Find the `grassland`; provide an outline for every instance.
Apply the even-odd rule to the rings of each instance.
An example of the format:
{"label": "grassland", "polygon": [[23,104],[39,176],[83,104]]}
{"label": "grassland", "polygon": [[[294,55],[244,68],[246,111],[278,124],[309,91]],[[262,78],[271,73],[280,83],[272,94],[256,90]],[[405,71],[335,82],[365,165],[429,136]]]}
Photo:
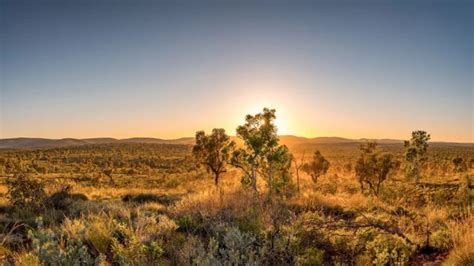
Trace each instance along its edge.
{"label": "grassland", "polygon": [[[296,189],[294,167],[291,168],[293,184],[283,193],[269,198],[264,182],[259,178],[259,193],[255,194],[240,184],[241,171],[230,167],[223,177],[219,188],[215,187],[210,173],[196,163],[191,153],[192,145],[114,143],[53,148],[0,150],[0,260],[19,265],[49,264],[54,265],[344,265],[421,265],[425,263],[452,265],[474,265],[474,230],[473,201],[474,145],[431,144],[422,171],[422,178],[417,182],[405,179],[401,168],[392,172],[377,196],[361,192],[353,169],[359,153],[359,143],[305,144],[291,144],[289,148],[297,161],[319,149],[331,164],[329,171],[315,183],[305,173],[301,173],[300,189]],[[36,195],[31,205],[13,205],[7,182],[26,174],[40,186],[44,186],[44,195]],[[399,143],[379,145],[380,150],[391,153],[402,161],[403,145]],[[456,157],[463,157],[464,169],[455,169],[452,160]]]}

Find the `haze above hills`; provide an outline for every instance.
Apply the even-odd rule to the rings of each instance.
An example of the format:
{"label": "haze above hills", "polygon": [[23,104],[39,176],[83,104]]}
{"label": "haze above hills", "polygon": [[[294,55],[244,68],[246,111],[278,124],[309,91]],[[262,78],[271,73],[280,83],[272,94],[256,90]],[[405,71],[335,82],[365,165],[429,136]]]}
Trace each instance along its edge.
{"label": "haze above hills", "polygon": [[[25,138],[20,138],[0,139],[0,149],[33,148],[39,148],[58,147],[84,145],[99,144],[137,143],[162,144],[180,144],[189,145],[194,144],[194,137],[186,137],[175,139],[165,139],[145,137],[128,138],[124,139],[106,138],[88,138],[82,139],[68,138],[58,139],[36,138]],[[283,135],[279,137],[281,143],[290,146],[301,144],[320,144],[355,143],[366,141],[370,139],[353,139],[338,137],[321,137],[309,138],[290,135]],[[399,144],[403,143],[403,140],[389,139],[375,139],[380,144]],[[236,136],[231,139],[237,140]]]}

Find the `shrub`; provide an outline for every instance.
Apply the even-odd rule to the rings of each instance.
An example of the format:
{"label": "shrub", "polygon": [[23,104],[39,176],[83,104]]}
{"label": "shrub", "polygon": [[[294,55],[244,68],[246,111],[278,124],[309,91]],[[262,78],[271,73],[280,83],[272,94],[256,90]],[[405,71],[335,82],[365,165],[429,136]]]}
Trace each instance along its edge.
{"label": "shrub", "polygon": [[164,215],[160,215],[159,218],[159,222],[156,229],[156,233],[160,235],[167,235],[173,232],[177,229],[178,229],[178,225],[171,219],[168,216]]}
{"label": "shrub", "polygon": [[390,172],[395,166],[392,154],[379,154],[375,151],[377,146],[377,144],[373,142],[372,143],[368,142],[360,147],[361,153],[355,167],[356,175],[360,184],[361,189],[363,192],[366,184],[370,192],[377,196],[378,196],[382,183],[387,179]]}
{"label": "shrub", "polygon": [[214,238],[210,239],[207,248],[204,248],[200,241],[193,240],[192,247],[184,255],[186,261],[190,262],[194,265],[260,265],[263,257],[264,249],[263,247],[259,247],[256,237],[249,233],[243,233],[235,228],[229,228],[220,241]]}
{"label": "shrub", "polygon": [[198,221],[191,215],[185,215],[178,218],[177,223],[180,229],[185,232],[190,232],[196,230],[198,227],[199,229],[199,221]]}
{"label": "shrub", "polygon": [[68,239],[85,240],[86,226],[83,219],[76,219],[72,220],[66,217],[60,227],[61,234],[65,236]]}
{"label": "shrub", "polygon": [[[132,228],[124,224],[118,224],[113,233],[114,237],[112,240],[111,250],[113,254],[113,262],[122,265],[148,265],[159,264],[159,260],[164,252],[159,242],[155,241],[149,241],[148,243],[144,243],[139,232],[135,232]],[[164,234],[172,230],[170,227],[175,228],[170,221],[163,217],[161,217],[162,229],[158,228],[159,233]]]}
{"label": "shrub", "polygon": [[79,240],[74,240],[60,241],[60,238],[53,231],[42,227],[42,220],[38,218],[38,230],[29,232],[29,236],[32,241],[33,251],[43,265],[92,265],[95,261],[88,252],[87,247]]}
{"label": "shrub", "polygon": [[36,255],[31,252],[27,252],[29,253],[22,253],[16,256],[15,257],[15,262],[17,265],[32,266],[40,266],[41,264],[40,260],[37,255]]}
{"label": "shrub", "polygon": [[430,234],[430,242],[431,246],[440,251],[448,251],[452,246],[452,240],[450,232],[447,228],[439,228]]}
{"label": "shrub", "polygon": [[261,231],[262,227],[263,227],[260,215],[257,209],[255,208],[251,208],[247,210],[243,213],[244,214],[237,216],[235,220],[239,230],[243,232],[248,232],[252,233],[257,234]]}
{"label": "shrub", "polygon": [[112,232],[113,228],[111,222],[106,220],[108,218],[98,216],[93,218],[88,227],[86,233],[86,239],[92,244],[95,249],[101,253],[107,254],[108,250],[112,243]]}
{"label": "shrub", "polygon": [[[114,261],[120,265],[144,265],[146,261],[146,256],[145,254],[146,248],[139,240],[135,235],[132,234],[125,236],[121,242],[119,239],[115,238],[112,239],[112,249]],[[119,233],[124,233],[123,231]]]}
{"label": "shrub", "polygon": [[419,180],[421,176],[421,171],[423,164],[427,159],[425,155],[427,151],[428,147],[428,142],[430,139],[430,134],[424,131],[412,131],[412,138],[408,141],[404,141],[405,151],[404,155],[406,166],[405,164],[406,177],[410,179]]}
{"label": "shrub", "polygon": [[168,205],[172,204],[180,199],[180,195],[160,195],[149,193],[139,193],[137,194],[127,194],[122,197],[122,200],[125,202],[148,203],[146,202],[157,202],[164,205]]}
{"label": "shrub", "polygon": [[452,161],[454,166],[454,171],[457,172],[463,172],[467,170],[467,165],[462,157],[458,156],[459,157],[455,157]]}
{"label": "shrub", "polygon": [[378,234],[373,240],[368,242],[366,247],[369,254],[373,259],[373,265],[406,265],[411,255],[414,251],[412,247],[399,237],[383,234]]}
{"label": "shrub", "polygon": [[334,182],[329,182],[321,185],[321,192],[324,194],[332,194],[332,195],[336,194],[338,188],[338,184]]}
{"label": "shrub", "polygon": [[464,177],[464,181],[463,185],[461,189],[462,199],[462,204],[468,208],[470,208],[473,206],[474,196],[474,184],[473,177],[469,175],[465,175]]}
{"label": "shrub", "polygon": [[37,180],[30,178],[25,175],[18,175],[14,177],[7,180],[7,197],[12,205],[20,209],[24,209],[33,210],[37,211],[42,205],[45,198],[46,198],[46,194],[44,190],[44,184]]}
{"label": "shrub", "polygon": [[88,199],[86,195],[82,194],[74,194],[70,193],[72,187],[68,186],[63,186],[57,192],[53,193],[50,197],[46,199],[46,204],[54,209],[66,211],[70,208],[75,201],[87,201]]}
{"label": "shrub", "polygon": [[324,265],[324,251],[322,250],[317,249],[317,248],[310,247],[305,250],[303,254],[297,257],[297,265]]}
{"label": "shrub", "polygon": [[313,182],[316,183],[319,177],[320,176],[326,174],[330,166],[330,165],[329,161],[325,159],[325,157],[321,154],[319,150],[316,150],[313,156],[312,162],[306,163],[302,166],[302,170],[311,176]]}

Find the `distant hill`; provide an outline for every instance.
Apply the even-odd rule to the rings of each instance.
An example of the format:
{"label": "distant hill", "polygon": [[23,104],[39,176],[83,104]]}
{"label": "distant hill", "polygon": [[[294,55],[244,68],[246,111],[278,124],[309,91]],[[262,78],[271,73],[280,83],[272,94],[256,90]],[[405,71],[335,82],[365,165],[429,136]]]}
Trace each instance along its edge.
{"label": "distant hill", "polygon": [[309,138],[290,135],[281,135],[283,136],[279,136],[280,140],[280,143],[290,146],[301,144],[322,144],[341,143],[348,143],[357,142],[357,140],[350,139],[339,137],[321,137]]}
{"label": "distant hill", "polygon": [[[99,138],[77,139],[72,138],[56,139],[34,138],[20,138],[0,139],[0,149],[36,148],[60,147],[69,146],[95,144],[120,143],[138,143],[161,144],[181,144],[190,145],[194,144],[194,137],[183,137],[185,138],[171,139],[149,138],[129,138],[125,139],[105,138]],[[321,137],[309,138],[290,135],[279,136],[281,143],[290,146],[305,144],[329,144],[352,143],[359,143],[367,141],[375,141],[380,144],[399,144],[403,143],[403,140],[386,139],[351,139],[339,137]],[[234,136],[230,138],[238,143],[242,143],[239,139]],[[458,145],[474,145],[474,144],[460,143],[451,143]]]}
{"label": "distant hill", "polygon": [[31,138],[11,138],[9,139],[0,139],[0,149],[34,148],[62,147],[67,146],[87,145],[92,144],[100,144],[123,143],[139,143],[162,144],[194,144],[194,138],[182,138],[169,140],[154,138],[133,138],[125,139],[103,138],[75,139],[71,138],[57,139]]}
{"label": "distant hill", "polygon": [[194,138],[190,137],[187,137],[183,138],[173,139],[169,140],[156,138],[133,138],[123,139],[117,140],[117,142],[124,143],[139,143],[160,144],[194,144]]}

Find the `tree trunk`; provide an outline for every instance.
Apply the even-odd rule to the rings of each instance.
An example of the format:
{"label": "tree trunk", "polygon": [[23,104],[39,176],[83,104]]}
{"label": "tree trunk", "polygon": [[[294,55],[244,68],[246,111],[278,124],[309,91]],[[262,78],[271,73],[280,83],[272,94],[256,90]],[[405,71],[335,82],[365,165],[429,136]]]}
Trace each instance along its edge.
{"label": "tree trunk", "polygon": [[360,187],[361,189],[361,193],[364,193],[364,185],[362,180],[359,180]]}
{"label": "tree trunk", "polygon": [[256,175],[256,171],[255,166],[252,166],[252,187],[255,193],[256,191],[257,193],[257,188]]}
{"label": "tree trunk", "polygon": [[272,189],[273,183],[272,172],[270,168],[268,175],[269,173],[269,195],[271,198],[272,194]]}
{"label": "tree trunk", "polygon": [[299,169],[296,169],[297,184],[297,190],[299,194],[300,191],[300,182]]}
{"label": "tree trunk", "polygon": [[215,186],[218,187],[219,187],[219,173],[218,172],[214,172]]}

